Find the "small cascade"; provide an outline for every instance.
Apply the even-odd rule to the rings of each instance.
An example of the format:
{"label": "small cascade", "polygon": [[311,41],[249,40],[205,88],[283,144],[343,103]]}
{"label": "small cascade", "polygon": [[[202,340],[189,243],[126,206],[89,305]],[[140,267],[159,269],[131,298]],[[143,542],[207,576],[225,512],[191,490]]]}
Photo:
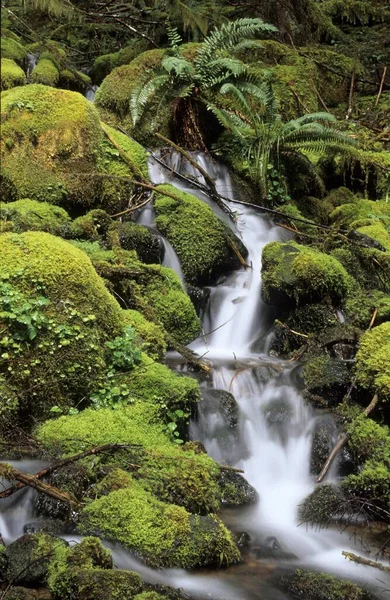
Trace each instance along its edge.
{"label": "small cascade", "polygon": [[85,98],[89,101],[93,103],[94,102],[96,93],[99,88],[99,86],[95,85],[89,86],[91,85],[87,85],[85,91]]}
{"label": "small cascade", "polygon": [[39,54],[33,54],[29,52],[28,51],[25,61],[26,68],[25,66],[27,80],[29,80],[32,73],[36,66],[39,56]]}

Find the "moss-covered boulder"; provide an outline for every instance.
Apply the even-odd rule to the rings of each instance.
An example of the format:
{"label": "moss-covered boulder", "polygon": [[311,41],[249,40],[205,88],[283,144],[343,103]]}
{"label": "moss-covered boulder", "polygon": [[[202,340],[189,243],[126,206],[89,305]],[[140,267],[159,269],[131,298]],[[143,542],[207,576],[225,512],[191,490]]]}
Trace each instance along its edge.
{"label": "moss-covered boulder", "polygon": [[150,264],[159,264],[161,261],[162,251],[159,237],[157,234],[146,227],[132,222],[127,222],[123,223],[115,223],[110,232],[110,240],[113,246],[118,245],[126,250],[135,250],[139,258],[143,263]]}
{"label": "moss-covered boulder", "polygon": [[109,293],[85,254],[63,240],[43,232],[28,232],[21,234],[5,233],[0,238],[0,281],[3,310],[1,314],[2,331],[0,363],[6,380],[15,390],[19,398],[20,410],[32,416],[47,414],[53,405],[68,407],[86,397],[90,389],[105,368],[105,342],[123,330],[122,312],[118,304]]}
{"label": "moss-covered boulder", "polygon": [[365,199],[361,199],[354,197],[353,202],[351,198],[347,202],[336,207],[331,216],[331,218],[334,223],[340,226],[346,226],[353,228],[370,224],[377,224],[378,222],[382,222],[386,225],[390,216],[390,205],[384,201],[374,201]]}
{"label": "moss-covered boulder", "polygon": [[80,528],[81,532],[98,532],[108,538],[120,542],[137,554],[148,564],[155,567],[172,567],[191,568],[235,563],[239,558],[239,552],[228,531],[216,516],[199,517],[191,515],[184,508],[163,503],[157,500],[134,481],[130,487],[112,492],[88,504],[81,513]]}
{"label": "moss-covered boulder", "polygon": [[60,74],[57,66],[50,56],[43,55],[38,61],[37,65],[33,70],[31,74],[31,83],[42,84],[48,86],[56,87],[58,83],[60,78]]}
{"label": "moss-covered boulder", "polygon": [[349,371],[348,364],[343,361],[331,357],[324,352],[319,354],[315,353],[309,356],[304,365],[302,372],[302,376],[305,388],[304,393],[305,397],[319,407],[336,406],[342,399],[345,392],[349,379]]}
{"label": "moss-covered boulder", "polygon": [[44,231],[55,235],[64,236],[67,232],[70,222],[70,218],[66,211],[60,207],[43,202],[27,199],[24,199],[0,205],[0,232],[3,225],[9,231],[11,230],[17,233],[21,233],[25,231]]}
{"label": "moss-covered boulder", "polygon": [[109,229],[112,225],[112,220],[105,210],[95,209],[90,211],[86,214],[75,219],[71,224],[68,231],[68,237],[78,240],[97,241],[105,241]]}
{"label": "moss-covered boulder", "polygon": [[341,264],[333,257],[308,247],[297,244],[293,242],[289,243],[272,242],[265,247],[262,257],[263,298],[268,303],[280,306],[299,304],[310,302],[316,302],[327,299],[333,303],[339,304],[346,295],[351,283],[351,278]]}
{"label": "moss-covered boulder", "polygon": [[162,327],[157,324],[147,320],[142,313],[136,310],[125,310],[123,313],[123,318],[125,323],[133,327],[136,331],[141,341],[141,346],[144,352],[153,359],[160,362],[164,359],[166,351],[166,346],[165,333]]}
{"label": "moss-covered boulder", "polygon": [[14,87],[18,86],[22,86],[26,84],[26,77],[24,72],[18,64],[14,60],[6,58],[1,58],[1,63],[0,67],[1,71],[0,81],[1,85],[1,90],[7,90]]}
{"label": "moss-covered boulder", "polygon": [[210,283],[221,273],[240,267],[239,253],[246,255],[246,251],[241,241],[215,215],[209,206],[190,194],[179,191],[171,185],[158,186],[159,191],[166,191],[175,195],[175,199],[167,196],[159,196],[155,202],[156,216],[156,224],[159,229],[170,242],[178,254],[186,281],[192,284],[199,285]]}
{"label": "moss-covered boulder", "polygon": [[[119,156],[119,151],[104,136],[96,110],[93,105],[78,93],[56,89],[38,84],[33,84],[3,92],[1,106],[2,131],[1,154],[2,158],[3,196],[6,201],[28,198],[62,205],[79,214],[89,207],[100,206],[114,212],[124,208],[133,189],[129,180],[134,172],[128,162]],[[139,145],[132,141],[136,155],[133,159],[135,164],[142,153],[147,156]]]}
{"label": "moss-covered boulder", "polygon": [[373,600],[371,594],[362,587],[350,581],[338,578],[332,575],[323,573],[310,571],[305,569],[298,569],[294,572],[282,576],[279,586],[294,597],[301,598],[308,600]]}
{"label": "moss-covered boulder", "polygon": [[299,508],[299,521],[314,524],[320,524],[324,525],[329,523],[343,512],[343,502],[344,504],[344,511],[346,506],[345,499],[339,489],[335,486],[331,484],[327,484],[317,487],[303,502]]}
{"label": "moss-covered boulder", "polygon": [[90,257],[98,273],[106,280],[118,299],[123,299],[125,308],[135,309],[143,313],[148,320],[161,324],[168,333],[181,343],[188,343],[198,336],[202,327],[191,300],[184,290],[181,282],[175,272],[168,268],[157,265],[145,265],[138,260],[134,251],[127,251],[116,248],[110,251],[105,251],[95,245],[88,244],[83,247]]}
{"label": "moss-covered boulder", "polygon": [[356,366],[357,380],[362,387],[370,389],[377,392],[382,401],[386,401],[390,400],[390,363],[389,359],[390,353],[390,322],[386,322],[365,333],[360,340],[360,347],[356,357]]}
{"label": "moss-covered boulder", "polygon": [[45,582],[47,575],[50,561],[54,555],[60,548],[65,550],[68,545],[64,540],[45,533],[38,533],[36,534],[24,535],[13,542],[7,547],[5,553],[7,560],[6,576],[8,581],[17,584],[37,585]]}
{"label": "moss-covered boulder", "polygon": [[10,59],[21,65],[22,65],[27,53],[26,49],[21,42],[20,37],[8,29],[2,27],[1,32],[1,58]]}

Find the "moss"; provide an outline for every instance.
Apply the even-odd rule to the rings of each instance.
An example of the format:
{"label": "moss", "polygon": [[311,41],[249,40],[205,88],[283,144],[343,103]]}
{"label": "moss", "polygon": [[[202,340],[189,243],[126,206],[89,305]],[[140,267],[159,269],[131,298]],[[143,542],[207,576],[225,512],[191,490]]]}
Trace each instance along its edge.
{"label": "moss", "polygon": [[127,308],[132,308],[141,311],[147,319],[161,324],[168,333],[181,343],[188,343],[198,335],[201,329],[200,321],[196,314],[193,304],[184,290],[179,278],[173,270],[156,265],[145,265],[137,260],[134,252],[115,249],[111,251],[94,251],[90,245],[86,250],[99,274],[109,281],[118,298],[123,298]]}
{"label": "moss", "polygon": [[17,64],[17,63],[10,59],[2,58],[0,67],[1,71],[1,90],[7,90],[14,87],[18,86],[22,86],[26,84],[26,77],[23,71]]}
{"label": "moss", "polygon": [[64,235],[70,223],[70,218],[64,209],[44,202],[40,202],[28,199],[24,199],[0,205],[0,218],[4,223],[11,221],[12,227],[12,231],[19,233],[30,230],[43,231],[56,235]]}
{"label": "moss", "polygon": [[4,331],[1,343],[3,353],[1,361],[6,374],[20,397],[21,408],[36,416],[44,414],[54,405],[67,406],[85,397],[94,382],[94,377],[98,379],[104,366],[105,341],[123,329],[121,308],[110,295],[85,254],[61,239],[42,232],[27,232],[19,235],[10,233],[2,234],[0,242],[0,252],[2,263],[0,275],[6,302],[19,316],[15,322],[2,315]]}
{"label": "moss", "polygon": [[96,241],[105,239],[109,229],[112,224],[112,219],[104,210],[98,209],[90,210],[86,215],[79,217],[72,222],[69,228],[69,237],[80,240]]}
{"label": "moss", "polygon": [[343,503],[343,497],[337,487],[331,484],[327,484],[317,487],[303,502],[299,508],[299,520],[302,522],[309,523],[326,524],[336,517]]}
{"label": "moss", "polygon": [[344,580],[328,574],[308,571],[303,569],[297,569],[295,572],[287,575],[282,578],[282,588],[287,591],[295,597],[303,597],[307,600],[370,600],[370,595],[362,588],[348,580]]}
{"label": "moss", "polygon": [[183,508],[163,503],[157,500],[134,481],[131,487],[115,491],[92,502],[81,511],[80,528],[81,532],[98,531],[110,539],[117,540],[136,553],[152,567],[173,567],[190,568],[208,565],[230,564],[239,560],[239,553],[228,531],[216,516],[194,517]]}
{"label": "moss", "polygon": [[45,57],[41,57],[38,62],[37,65],[32,72],[30,77],[31,79],[31,83],[40,84],[55,87],[59,81],[60,77],[59,71],[56,65],[51,58]]}
{"label": "moss", "polygon": [[240,262],[233,248],[235,247],[244,254],[245,250],[241,242],[214,214],[210,207],[193,196],[187,193],[181,192],[172,186],[167,186],[158,186],[158,190],[174,193],[177,199],[166,196],[159,196],[155,202],[155,207],[157,216],[156,221],[157,226],[170,242],[178,254],[186,281],[190,283],[200,285],[214,280],[221,272],[240,267]]}
{"label": "moss", "polygon": [[262,257],[263,296],[265,301],[273,304],[314,302],[328,298],[336,304],[341,302],[351,285],[351,278],[340,263],[334,258],[311,248],[305,247],[292,242],[287,244],[276,242],[272,242],[265,247]]}
{"label": "moss", "polygon": [[371,389],[377,392],[382,401],[386,401],[390,399],[390,363],[389,359],[390,353],[390,322],[386,322],[365,333],[360,340],[360,347],[356,356],[356,367],[357,381],[362,387]]}
{"label": "moss", "polygon": [[141,346],[144,352],[153,359],[159,361],[163,361],[166,351],[166,343],[164,330],[156,324],[147,320],[139,311],[133,310],[126,310],[123,314],[124,323],[133,326],[141,340]]}
{"label": "moss", "polygon": [[378,325],[386,321],[390,321],[390,295],[377,290],[370,291],[365,289],[358,289],[347,297],[345,310],[348,319],[354,324],[363,329],[367,329],[376,308],[377,314],[375,324]]}
{"label": "moss", "polygon": [[126,250],[136,250],[138,256],[141,261],[147,264],[157,264],[161,262],[161,250],[159,236],[146,227],[132,222],[125,223],[116,223],[112,228],[110,239],[111,238],[112,245],[119,245]]}
{"label": "moss", "polygon": [[379,462],[374,460],[370,460],[365,463],[363,467],[357,475],[353,474],[349,475],[342,481],[341,488],[346,495],[357,500],[366,510],[370,514],[377,519],[381,519],[389,512],[390,506],[390,474],[389,463]]}
{"label": "moss", "polygon": [[162,595],[156,592],[152,591],[146,591],[134,597],[134,600],[167,600],[169,596]]}
{"label": "moss", "polygon": [[113,53],[101,55],[95,59],[92,68],[92,75],[94,82],[100,85],[104,78],[116,67],[130,63],[134,59],[143,52],[148,50],[150,46],[149,41],[142,39],[135,39],[128,45]]}
{"label": "moss", "polygon": [[376,221],[382,221],[386,226],[390,217],[390,204],[383,201],[376,201],[357,199],[353,202],[349,202],[346,204],[341,205],[336,208],[331,215],[332,220],[336,225],[343,226],[347,226],[354,228],[359,227],[359,222],[364,221],[368,219],[372,219]]}
{"label": "moss", "polygon": [[19,411],[19,401],[17,395],[13,389],[1,375],[0,378],[0,431],[5,433],[16,419]]}
{"label": "moss", "polygon": [[138,573],[126,571],[95,569],[81,569],[76,572],[71,581],[71,594],[69,589],[62,598],[70,600],[75,597],[79,600],[95,600],[99,597],[103,597],[107,600],[133,600],[135,596],[142,588],[142,580]]}
{"label": "moss", "polygon": [[363,416],[358,416],[348,428],[349,435],[348,442],[348,448],[356,462],[359,463],[368,459],[390,464],[390,431],[388,426],[382,426],[371,419]]}
{"label": "moss", "polygon": [[322,354],[310,356],[303,368],[302,375],[305,386],[305,395],[314,402],[321,405],[333,405],[342,400],[346,386],[349,380],[349,370],[346,363],[333,359],[327,354]]}
{"label": "moss", "polygon": [[93,105],[78,93],[55,89],[41,85],[31,85],[10,90],[3,94],[1,107],[2,125],[2,159],[4,190],[8,200],[26,197],[58,204],[65,202],[72,204],[80,202],[87,206],[94,203],[99,190],[92,186],[90,178],[96,168],[96,154],[102,135],[98,117]]}
{"label": "moss", "polygon": [[140,144],[130,137],[111,127],[109,125],[103,124],[103,128],[109,135],[120,147],[124,155],[126,164],[130,166],[131,172],[141,179],[145,179],[148,180],[148,153]]}
{"label": "moss", "polygon": [[358,228],[358,232],[367,236],[375,240],[380,243],[382,247],[386,249],[386,251],[390,252],[390,236],[388,230],[382,223],[378,223],[369,225]]}
{"label": "moss", "polygon": [[27,54],[26,48],[20,43],[20,38],[9,35],[12,32],[5,31],[2,27],[1,34],[1,57],[6,59],[10,59],[18,64],[22,64]]}
{"label": "moss", "polygon": [[335,207],[356,202],[354,194],[348,188],[341,186],[343,187],[336,188],[332,190],[327,194],[326,199]]}
{"label": "moss", "polygon": [[81,72],[74,69],[64,68],[59,73],[59,87],[66,89],[70,89],[85,94],[86,88],[91,86],[91,78],[86,74]]}

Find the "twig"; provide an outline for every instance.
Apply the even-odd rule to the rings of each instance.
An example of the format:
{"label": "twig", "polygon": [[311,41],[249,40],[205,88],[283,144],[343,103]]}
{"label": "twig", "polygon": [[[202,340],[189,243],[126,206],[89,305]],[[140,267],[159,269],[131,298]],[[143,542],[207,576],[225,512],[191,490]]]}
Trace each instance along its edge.
{"label": "twig", "polygon": [[353,97],[355,78],[355,72],[353,72],[351,78],[349,94],[348,108],[346,116],[346,120],[349,120],[353,110]]}
{"label": "twig", "polygon": [[342,551],[343,556],[351,561],[368,566],[379,569],[379,570],[386,571],[390,572],[390,567],[386,566],[381,563],[367,559],[365,558],[350,552]]}
{"label": "twig", "polygon": [[378,93],[374,106],[376,107],[378,105],[382,92],[385,80],[388,67],[386,66],[385,65],[382,76]]}

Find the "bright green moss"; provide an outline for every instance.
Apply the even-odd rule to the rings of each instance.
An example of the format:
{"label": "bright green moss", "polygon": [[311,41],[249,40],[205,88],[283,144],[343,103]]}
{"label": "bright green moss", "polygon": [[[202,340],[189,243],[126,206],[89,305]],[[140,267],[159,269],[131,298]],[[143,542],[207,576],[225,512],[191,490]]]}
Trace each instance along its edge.
{"label": "bright green moss", "polygon": [[132,310],[127,310],[123,312],[123,319],[124,323],[133,326],[137,333],[141,341],[141,346],[144,352],[154,360],[163,361],[166,351],[165,331],[158,325],[146,319],[140,311]]}
{"label": "bright green moss", "polygon": [[196,314],[195,309],[189,297],[184,290],[179,278],[173,270],[157,265],[145,265],[137,259],[135,252],[122,250],[115,248],[110,251],[94,250],[88,245],[87,251],[98,273],[109,282],[111,287],[119,297],[124,299],[127,307],[133,308],[142,312],[147,319],[160,324],[178,341],[182,343],[187,343],[194,339],[199,334],[201,327],[200,321]]}
{"label": "bright green moss", "polygon": [[[2,235],[0,241],[2,297],[6,312],[2,317],[1,363],[5,372],[16,387],[22,410],[28,410],[30,414],[41,417],[54,405],[68,406],[88,397],[88,391],[104,370],[105,342],[123,329],[121,308],[107,290],[85,254],[61,239],[42,232],[27,232],[19,235],[8,233]],[[17,321],[8,318],[6,314],[17,314]]]}
{"label": "bright green moss", "polygon": [[92,76],[95,83],[100,84],[107,75],[116,67],[130,63],[134,59],[140,54],[148,49],[150,45],[148,41],[143,39],[135,39],[128,45],[116,52],[99,56],[95,60],[92,67]]}
{"label": "bright green moss", "polygon": [[343,267],[335,258],[311,248],[299,245],[293,242],[287,244],[278,242],[272,242],[265,247],[262,257],[263,296],[266,302],[276,304],[285,302],[296,303],[313,302],[328,298],[337,304],[344,298],[351,284],[351,278]]}
{"label": "bright green moss", "polygon": [[79,217],[72,222],[69,228],[69,237],[79,240],[87,240],[92,242],[106,239],[105,238],[109,229],[112,224],[112,220],[104,210],[98,209],[90,210],[86,215]]}
{"label": "bright green moss", "polygon": [[361,462],[365,460],[369,459],[390,464],[390,432],[389,427],[380,425],[371,419],[361,416],[355,419],[349,427],[349,432],[348,447],[357,462]]}
{"label": "bright green moss", "polygon": [[7,90],[13,88],[17,86],[21,86],[25,85],[26,81],[26,77],[23,71],[13,60],[6,58],[2,58],[0,67],[1,71],[1,90]]}
{"label": "bright green moss", "polygon": [[156,592],[152,591],[146,591],[134,597],[134,600],[167,600],[169,596],[162,595]]}
{"label": "bright green moss", "polygon": [[99,531],[110,539],[118,541],[137,553],[150,565],[156,567],[171,567],[190,568],[235,563],[239,558],[239,553],[228,531],[216,516],[200,517],[193,516],[182,507],[166,504],[157,500],[134,481],[131,487],[115,491],[90,503],[82,510],[79,527],[82,532]]}
{"label": "bright green moss", "polygon": [[96,153],[103,134],[95,108],[78,93],[55,89],[41,85],[31,85],[10,90],[2,94],[1,112],[2,122],[2,143],[1,147],[4,190],[7,200],[27,197],[58,204],[66,200],[72,202],[81,202],[88,206],[93,203],[99,191],[98,186],[93,186],[90,179],[96,167]]}
{"label": "bright green moss", "polygon": [[190,194],[181,192],[172,186],[158,186],[158,190],[174,193],[177,199],[159,195],[155,202],[156,215],[156,225],[172,244],[178,254],[186,281],[193,284],[204,284],[217,277],[219,273],[241,266],[233,247],[244,252],[242,244],[238,238],[216,217],[210,207]]}
{"label": "bright green moss", "polygon": [[132,173],[142,180],[143,179],[148,179],[148,153],[140,144],[128,136],[113,128],[108,125],[102,124],[103,130],[107,132],[112,139],[116,142],[121,149],[124,155],[126,164],[130,167]]}
{"label": "bright green moss", "polygon": [[286,575],[282,579],[282,587],[291,594],[296,597],[301,597],[307,600],[369,600],[370,596],[368,596],[365,590],[351,581],[340,579],[332,575],[300,569],[297,569],[294,573]]}
{"label": "bright green moss", "polygon": [[0,226],[1,231],[2,224],[11,221],[12,227],[12,231],[19,233],[30,230],[44,231],[56,235],[64,235],[70,222],[70,218],[64,209],[47,203],[28,199],[24,199],[0,205],[0,218],[2,222]]}
{"label": "bright green moss", "polygon": [[331,215],[331,217],[334,223],[340,226],[348,226],[352,228],[359,227],[359,222],[369,219],[373,219],[375,221],[383,221],[384,225],[387,226],[390,218],[390,204],[383,201],[374,201],[359,199],[357,199],[353,202],[349,202],[336,208]]}
{"label": "bright green moss", "polygon": [[[7,32],[2,29],[1,36],[1,57],[6,59],[10,59],[17,63],[22,64],[27,54],[25,47],[21,44],[16,35],[14,39],[14,37],[8,36]],[[3,63],[2,66],[3,69]]]}
{"label": "bright green moss", "polygon": [[357,380],[362,387],[371,389],[378,393],[380,400],[385,401],[390,400],[390,363],[389,359],[390,353],[390,322],[386,322],[365,333],[360,340],[360,347],[356,356],[356,366]]}
{"label": "bright green moss", "polygon": [[[365,501],[369,503],[367,509],[369,513],[380,519],[390,511],[390,475],[389,462],[381,462],[374,460],[368,460],[357,475],[352,474],[346,477],[342,482],[341,488],[345,494],[357,498],[363,506]],[[381,512],[384,509],[386,513]]]}
{"label": "bright green moss", "polygon": [[[383,223],[378,223],[361,227],[358,228],[358,232],[364,234],[380,243],[389,253],[390,251],[390,236],[387,229]],[[390,226],[390,219],[387,224]]]}
{"label": "bright green moss", "polygon": [[31,83],[47,85],[48,86],[55,87],[59,81],[60,76],[59,71],[57,67],[54,62],[49,58],[43,57],[39,59],[36,67],[34,69],[31,74]]}
{"label": "bright green moss", "polygon": [[346,302],[346,313],[350,321],[354,324],[363,329],[367,329],[376,308],[378,312],[375,322],[378,325],[385,321],[390,321],[390,295],[377,290],[370,291],[361,289],[357,289],[353,294],[348,295]]}
{"label": "bright green moss", "polygon": [[91,78],[86,74],[76,70],[65,68],[60,71],[59,76],[59,87],[72,90],[79,91],[84,94],[87,86],[91,86]]}

